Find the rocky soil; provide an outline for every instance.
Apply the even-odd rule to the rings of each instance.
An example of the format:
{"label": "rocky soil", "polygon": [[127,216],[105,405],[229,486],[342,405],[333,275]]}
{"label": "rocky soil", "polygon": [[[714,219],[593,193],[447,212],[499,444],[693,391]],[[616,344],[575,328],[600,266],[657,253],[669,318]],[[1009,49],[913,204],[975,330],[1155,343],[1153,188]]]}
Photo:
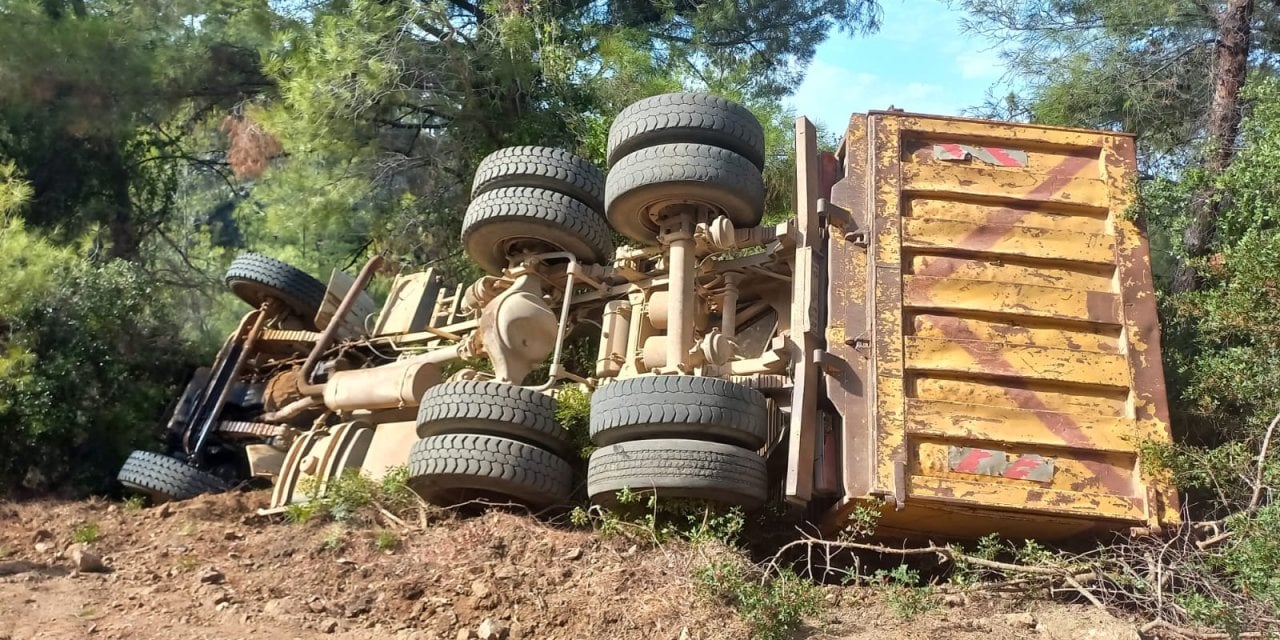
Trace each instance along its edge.
{"label": "rocky soil", "polygon": [[[328,523],[292,524],[256,513],[266,496],[250,493],[202,497],[185,503],[138,509],[107,501],[0,503],[0,640],[40,638],[166,639],[315,638],[446,640],[606,639],[613,640],[707,640],[751,637],[731,607],[698,596],[691,574],[698,551],[677,543],[642,549],[622,539],[602,540],[592,532],[552,526],[523,515],[501,512],[450,518],[410,532],[388,533],[375,527],[351,528]],[[827,608],[795,632],[794,638],[829,639],[1134,639],[1133,626],[1088,607],[976,594],[946,598],[944,605],[906,620],[895,614],[881,591],[862,587],[824,587]]]}

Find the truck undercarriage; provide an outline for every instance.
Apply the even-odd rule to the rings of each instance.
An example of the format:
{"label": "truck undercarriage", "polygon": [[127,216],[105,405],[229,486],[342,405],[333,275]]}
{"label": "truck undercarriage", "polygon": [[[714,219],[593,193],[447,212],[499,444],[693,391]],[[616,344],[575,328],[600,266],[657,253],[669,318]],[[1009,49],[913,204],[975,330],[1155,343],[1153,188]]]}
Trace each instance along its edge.
{"label": "truck undercarriage", "polygon": [[[706,94],[669,94],[640,101],[623,111],[609,132],[608,175],[567,151],[537,147],[503,148],[479,165],[461,237],[468,255],[487,275],[468,285],[446,284],[435,271],[409,272],[375,255],[354,278],[336,271],[328,285],[271,258],[250,253],[233,262],[226,284],[251,307],[209,368],[198,371],[168,422],[170,456],[136,451],[119,474],[124,486],[165,500],[225,489],[250,476],[271,478],[275,508],[323,495],[326,484],[350,469],[376,478],[403,464],[417,493],[440,504],[486,497],[541,507],[569,502],[575,491],[575,448],[557,418],[557,394],[568,385],[592,391],[586,495],[605,506],[623,489],[753,508],[775,499],[830,531],[858,505],[877,507],[888,532],[1062,536],[1100,528],[1157,528],[1177,521],[1172,488],[1141,473],[1138,444],[1169,438],[1146,244],[1124,213],[1133,173],[1132,140],[1122,135],[889,113],[855,114],[836,153],[818,153],[814,127],[803,117],[796,123],[796,215],[764,226],[763,130],[746,108]],[[594,368],[577,372],[567,365],[566,346],[575,335],[598,339]],[[364,290],[378,272],[395,276],[381,309]]]}

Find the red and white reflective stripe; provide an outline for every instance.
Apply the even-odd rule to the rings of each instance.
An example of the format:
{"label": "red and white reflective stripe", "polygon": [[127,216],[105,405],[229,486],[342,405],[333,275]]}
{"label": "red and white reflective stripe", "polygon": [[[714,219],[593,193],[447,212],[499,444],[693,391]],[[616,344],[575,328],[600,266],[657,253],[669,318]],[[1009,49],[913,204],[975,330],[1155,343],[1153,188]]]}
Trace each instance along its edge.
{"label": "red and white reflective stripe", "polygon": [[935,158],[939,160],[960,161],[972,158],[990,164],[1008,167],[1026,167],[1028,162],[1028,156],[1025,151],[1013,149],[949,143],[934,144],[933,150]]}
{"label": "red and white reflective stripe", "polygon": [[948,470],[957,473],[1003,477],[1008,479],[1047,482],[1051,481],[1054,471],[1054,460],[1035,454],[1014,455],[998,450],[954,446],[949,448],[948,457]]}

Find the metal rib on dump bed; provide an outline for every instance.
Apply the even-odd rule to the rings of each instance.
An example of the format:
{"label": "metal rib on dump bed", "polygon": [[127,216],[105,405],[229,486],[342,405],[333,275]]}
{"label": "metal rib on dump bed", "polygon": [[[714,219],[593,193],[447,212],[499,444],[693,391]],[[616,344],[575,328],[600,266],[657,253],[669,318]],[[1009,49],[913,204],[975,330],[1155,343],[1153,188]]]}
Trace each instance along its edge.
{"label": "metal rib on dump bed", "polygon": [[[1153,527],[1177,521],[1176,496],[1166,484],[1142,476],[1137,452],[1143,441],[1168,442],[1169,434],[1154,296],[1146,243],[1127,215],[1135,174],[1132,138],[1125,135],[897,114],[854,116],[844,147],[846,176],[833,190],[834,203],[862,215],[871,237],[867,250],[833,236],[829,264],[832,285],[828,343],[858,371],[865,388],[851,390],[847,379],[828,382],[828,395],[845,420],[845,500],[835,509],[836,522],[861,498],[882,497],[892,505],[881,522],[890,530],[961,535],[997,530],[1008,535],[1066,535],[1092,528]],[[868,339],[864,353],[853,354],[858,334]]]}

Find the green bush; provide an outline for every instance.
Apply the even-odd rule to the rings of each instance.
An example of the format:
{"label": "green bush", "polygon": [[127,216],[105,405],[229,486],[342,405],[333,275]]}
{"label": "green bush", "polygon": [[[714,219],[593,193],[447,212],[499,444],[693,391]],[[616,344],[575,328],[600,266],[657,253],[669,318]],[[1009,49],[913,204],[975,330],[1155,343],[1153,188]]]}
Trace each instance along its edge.
{"label": "green bush", "polygon": [[158,422],[196,358],[182,338],[164,299],[135,266],[121,261],[97,262],[81,259],[72,248],[56,247],[13,223],[0,227],[0,307],[0,432],[0,494],[20,489],[43,491],[57,488],[71,493],[108,489],[120,464],[132,449],[156,445]]}
{"label": "green bush", "polygon": [[557,405],[556,416],[557,420],[568,432],[574,449],[583,460],[588,459],[595,448],[590,439],[589,423],[590,417],[590,394],[579,386],[566,384],[559,387],[556,395]]}
{"label": "green bush", "polygon": [[900,565],[891,570],[878,570],[872,575],[873,585],[884,593],[890,607],[899,618],[908,620],[936,608],[937,603],[932,585],[921,585],[921,577],[919,572],[904,565]]}
{"label": "green bush", "polygon": [[824,603],[821,592],[815,584],[798,576],[791,569],[784,569],[772,575],[762,576],[758,568],[747,562],[743,556],[736,554],[727,554],[722,557],[704,562],[694,569],[693,576],[697,590],[704,597],[722,602],[736,609],[740,617],[752,630],[752,637],[762,640],[779,640],[790,637],[790,632],[801,624],[805,618],[820,612]]}
{"label": "green bush", "polygon": [[76,543],[92,543],[98,541],[101,537],[101,530],[98,524],[93,522],[87,522],[75,528],[72,533],[72,540]]}
{"label": "green bush", "polygon": [[286,519],[297,524],[305,523],[317,518],[326,518],[341,523],[366,523],[372,521],[370,512],[375,506],[399,513],[418,504],[419,500],[408,485],[408,467],[398,466],[391,469],[378,481],[361,474],[357,469],[348,469],[339,476],[328,480],[323,487],[313,477],[305,480],[302,488],[306,497],[305,501],[288,505],[285,512]]}

